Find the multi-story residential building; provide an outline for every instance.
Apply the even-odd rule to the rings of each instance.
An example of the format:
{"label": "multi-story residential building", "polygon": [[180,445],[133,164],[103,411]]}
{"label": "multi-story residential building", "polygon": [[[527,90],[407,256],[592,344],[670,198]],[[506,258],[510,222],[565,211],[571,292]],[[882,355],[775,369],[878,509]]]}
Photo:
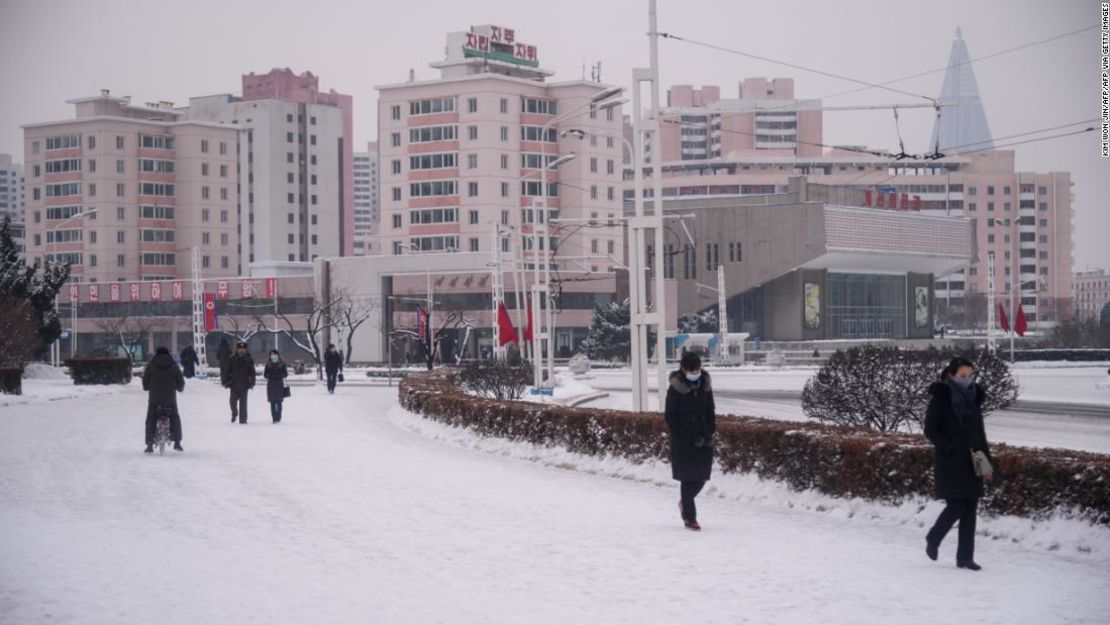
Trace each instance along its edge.
{"label": "multi-story residential building", "polygon": [[325,94],[319,91],[318,78],[309,72],[297,76],[287,69],[276,69],[265,75],[244,74],[242,97],[225,94],[193,98],[183,112],[188,119],[220,123],[242,129],[238,157],[241,185],[239,226],[243,273],[252,262],[306,262],[318,256],[330,257],[350,254],[354,247],[354,198],[351,97],[331,91]]}
{"label": "multi-story residential building", "polygon": [[12,156],[8,154],[0,154],[0,219],[7,217],[11,219],[11,231],[16,244],[22,251],[24,243],[24,223],[25,217],[24,176],[23,165],[14,162]]}
{"label": "multi-story residential building", "polygon": [[25,173],[27,192],[27,254],[32,259],[71,263],[75,282],[111,282],[174,279],[191,275],[191,248],[197,248],[207,276],[237,276],[239,264],[236,215],[238,197],[237,154],[238,131],[235,127],[187,119],[167,101],[136,106],[128,97],[114,97],[106,89],[97,96],[72,100],[76,113],[73,119],[24,125]]}
{"label": "multi-story residential building", "polygon": [[1076,272],[1073,277],[1074,307],[1077,314],[1082,318],[1089,318],[1100,319],[1103,308],[1110,304],[1110,272],[1103,269]]}
{"label": "multi-story residential building", "polygon": [[376,254],[381,252],[374,245],[374,238],[378,231],[379,219],[379,189],[378,144],[374,142],[368,142],[367,151],[354,153],[354,222],[355,226],[354,255]]}
{"label": "multi-story residential building", "polygon": [[[553,72],[540,67],[535,47],[519,42],[513,29],[486,25],[447,35],[446,59],[430,65],[441,72],[438,79],[379,85],[379,148],[382,194],[378,237],[385,255],[454,251],[492,253],[495,227],[512,236],[500,239],[504,253],[522,249],[526,268],[533,267],[535,256],[531,236],[534,221],[552,224],[554,233],[539,245],[554,251],[552,262],[562,290],[562,310],[557,317],[556,351],[568,354],[585,335],[598,293],[609,299],[614,289],[597,286],[614,264],[621,233],[615,221],[621,212],[621,117],[619,105],[600,109],[590,101],[610,89],[608,85],[583,80],[548,82]],[[549,162],[574,151],[575,157],[540,180],[544,158]],[[574,274],[594,274],[587,281],[566,280]],[[569,128],[585,133],[563,136]]]}
{"label": "multi-story residential building", "polygon": [[719,86],[705,86],[697,90],[689,85],[676,85],[667,91],[667,106],[660,113],[663,162],[712,159],[736,152],[758,153],[770,157],[811,157],[821,155],[822,117],[820,100],[796,100],[794,94],[794,80],[787,78],[746,78],[739,84],[738,99],[721,99]]}

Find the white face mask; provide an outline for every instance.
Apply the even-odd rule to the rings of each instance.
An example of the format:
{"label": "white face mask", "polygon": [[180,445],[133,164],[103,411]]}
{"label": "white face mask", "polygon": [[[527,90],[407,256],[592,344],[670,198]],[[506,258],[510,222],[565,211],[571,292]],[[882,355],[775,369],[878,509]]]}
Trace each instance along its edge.
{"label": "white face mask", "polygon": [[279,362],[280,357],[276,354],[272,354],[270,357],[271,362],[275,363]]}

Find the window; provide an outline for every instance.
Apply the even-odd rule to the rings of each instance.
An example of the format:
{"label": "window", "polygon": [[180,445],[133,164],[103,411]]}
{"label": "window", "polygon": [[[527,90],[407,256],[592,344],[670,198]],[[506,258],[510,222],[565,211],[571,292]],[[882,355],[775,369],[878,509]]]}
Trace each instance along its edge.
{"label": "window", "polygon": [[[175,231],[163,229],[142,229],[140,232],[140,240],[143,242],[173,242],[175,239]],[[207,245],[208,243],[207,237],[208,233],[203,233],[204,244]]]}
{"label": "window", "polygon": [[58,220],[69,219],[81,213],[81,207],[75,205],[73,206],[47,207],[46,210],[46,220]]}
{"label": "window", "polygon": [[117,267],[126,267],[126,254],[117,254]]}
{"label": "window", "polygon": [[295,194],[293,193],[287,193],[287,203],[290,204],[294,204],[295,202]]}
{"label": "window", "polygon": [[503,154],[500,156],[501,168],[504,169],[508,169],[509,165],[509,157],[507,154]]}
{"label": "window", "polygon": [[607,188],[607,200],[611,201],[615,199],[615,191],[614,187],[610,186],[608,187]]}
{"label": "window", "polygon": [[521,110],[522,113],[528,113],[548,115],[557,115],[557,106],[556,101],[548,99],[536,98],[530,98],[524,97],[521,101],[522,105]]}
{"label": "window", "polygon": [[315,134],[311,134],[309,138],[310,138],[310,145],[316,145],[316,136]]}
{"label": "window", "polygon": [[478,110],[478,103],[477,98],[472,97],[467,99],[467,105],[468,113],[476,113]]}
{"label": "window", "polygon": [[1040,235],[1039,238],[1039,243],[1043,244],[1047,244],[1048,242],[1048,235]]}
{"label": "window", "polygon": [[[71,172],[80,171],[81,160],[76,158],[70,159],[54,160],[45,162],[45,170],[47,174]],[[35,165],[35,177],[39,176],[40,165]],[[95,162],[90,160],[90,163]]]}
{"label": "window", "polygon": [[475,238],[469,238],[469,250],[472,252],[479,252],[479,239]]}
{"label": "window", "polygon": [[201,197],[206,200],[210,198],[210,188],[207,186],[203,186],[201,189]]}
{"label": "window", "polygon": [[312,185],[316,185],[317,183],[317,175],[313,173],[310,177],[310,184]]}
{"label": "window", "polygon": [[[457,167],[457,154],[453,153],[435,153],[431,154],[426,154],[410,156],[410,169],[414,170],[429,169],[452,168]],[[395,173],[400,173],[399,169]]]}
{"label": "window", "polygon": [[973,212],[977,210],[977,206],[975,202],[970,202],[968,205],[968,210],[969,212]]}
{"label": "window", "polygon": [[521,125],[521,137],[522,141],[539,141],[551,143],[557,142],[557,133],[555,129],[549,128],[545,134],[542,126]]}
{"label": "window", "polygon": [[591,185],[590,190],[590,200],[598,200],[598,185]]}
{"label": "window", "polygon": [[503,115],[508,113],[508,98],[500,98],[500,111]]}
{"label": "window", "polygon": [[227,153],[227,143],[225,142],[220,142],[219,145],[219,154],[224,155],[228,154]]}
{"label": "window", "polygon": [[479,188],[477,182],[468,182],[468,197],[475,197],[479,195]]}
{"label": "window", "polygon": [[294,133],[292,132],[287,132],[287,143],[293,143],[294,141]]}
{"label": "window", "polygon": [[1008,212],[1011,211],[1012,206],[1011,202],[1005,202],[1004,205],[1004,211]]}
{"label": "window", "polygon": [[220,238],[220,242],[221,246],[225,246],[229,245],[229,237],[228,233],[221,233]]}
{"label": "window", "polygon": [[228,166],[225,164],[221,164],[219,169],[220,173],[220,177],[225,177],[225,179],[228,175]]}
{"label": "window", "polygon": [[742,242],[729,242],[729,263],[737,263],[742,262]]}
{"label": "window", "polygon": [[401,187],[392,187],[392,199],[395,201],[401,201],[402,197],[402,192]]}
{"label": "window", "polygon": [[428,237],[410,238],[410,249],[417,252],[450,251],[458,251],[458,236],[432,236]]}
{"label": "window", "polygon": [[987,203],[988,211],[992,211],[991,212],[995,210],[995,206],[994,202],[989,202]]}
{"label": "window", "polygon": [[401,120],[401,109],[400,105],[391,105],[391,120]]}
{"label": "window", "polygon": [[1039,205],[1038,209],[1041,211],[1046,211],[1048,210],[1047,205],[1048,204],[1044,202],[1040,202]]}
{"label": "window", "polygon": [[500,130],[500,137],[502,142],[507,142],[509,139],[509,128],[506,126],[502,126]]}
{"label": "window", "polygon": [[395,241],[392,245],[393,255],[400,255],[402,252],[402,243]]}
{"label": "window", "polygon": [[1012,190],[1010,186],[1004,186],[1004,189],[1003,194],[1009,196],[1007,195],[1011,195],[1011,190]]}
{"label": "window", "polygon": [[994,243],[995,241],[995,235],[993,234],[989,234],[987,238],[988,239],[988,243]]}
{"label": "window", "polygon": [[706,271],[715,271],[719,265],[719,243],[706,243]]}
{"label": "window", "polygon": [[[501,197],[505,198],[509,197],[510,189],[510,185],[506,182],[501,182]],[[508,222],[503,222],[506,223]]]}
{"label": "window", "polygon": [[479,212],[476,210],[469,210],[469,223],[473,225],[479,223]]}
{"label": "window", "polygon": [[1047,227],[1047,219],[1041,218],[1043,219],[1039,219],[1039,225],[1042,227]]}
{"label": "window", "polygon": [[310,197],[310,201],[311,205],[317,205],[317,195],[313,193]]}
{"label": "window", "polygon": [[[96,196],[96,184],[91,182],[88,186],[88,195],[94,197]],[[49,195],[50,186],[48,184],[47,190]]]}
{"label": "window", "polygon": [[509,223],[509,214],[510,214],[508,210],[501,210],[501,224],[506,225]]}
{"label": "window", "polygon": [[201,218],[202,222],[208,222],[209,220],[210,212],[209,214],[209,209],[202,209],[201,212]]}
{"label": "window", "polygon": [[467,154],[467,163],[468,169],[473,169],[477,168],[478,164],[478,154]]}
{"label": "window", "polygon": [[[427,126],[409,129],[410,139],[410,143],[424,143],[429,142],[452,141],[457,139],[457,126],[451,125],[444,125],[440,126]],[[396,145],[400,145],[400,137],[397,133],[397,141]]]}
{"label": "window", "polygon": [[83,240],[83,231],[79,229],[71,229],[67,230],[46,230],[46,239],[47,243],[64,243],[75,242]]}
{"label": "window", "polygon": [[435,98],[419,100],[414,100],[409,102],[410,108],[410,115],[422,115],[438,113],[451,112],[455,110],[455,100],[452,96],[445,98]]}
{"label": "window", "polygon": [[[80,147],[79,135],[65,135],[67,136],[49,137],[45,139],[45,149],[48,151],[52,150],[76,148]],[[88,149],[95,149],[95,136],[88,136]]]}
{"label": "window", "polygon": [[697,275],[696,270],[697,265],[696,248],[689,244],[685,244],[683,250],[683,257],[684,279],[696,279]]}
{"label": "window", "polygon": [[93,267],[97,266],[97,256],[94,254],[90,254],[89,264]]}
{"label": "window", "polygon": [[288,244],[295,244],[295,237],[293,233],[289,233],[287,236],[287,240]]}
{"label": "window", "polygon": [[201,257],[202,263],[202,267],[205,268],[210,268],[210,258],[207,254]]}
{"label": "window", "polygon": [[396,174],[400,174],[402,170],[401,160],[397,159],[391,160],[391,173]]}
{"label": "window", "polygon": [[615,172],[615,164],[613,160],[608,158],[607,163],[607,173],[610,174],[614,174]]}
{"label": "window", "polygon": [[[425,209],[412,211],[409,213],[410,223],[418,225],[423,224],[454,223],[458,223],[458,210],[454,208],[436,208],[434,209]],[[396,215],[397,219],[396,224],[400,219],[400,215]]]}
{"label": "window", "polygon": [[[521,156],[521,167],[528,169],[539,169],[543,167],[543,161],[546,155],[535,153],[523,153]],[[551,154],[547,154],[546,159],[548,164],[556,160],[557,155]]]}
{"label": "window", "polygon": [[227,256],[222,256],[221,259],[221,268],[226,269],[230,268],[229,267],[229,257]]}
{"label": "window", "polygon": [[589,169],[590,173],[597,173],[598,169],[598,161],[596,157],[591,157],[590,162]]}
{"label": "window", "polygon": [[117,244],[126,244],[126,231],[117,231]]}
{"label": "window", "polygon": [[[45,197],[59,197],[80,195],[80,183],[61,183],[57,184],[49,184],[45,186]],[[90,184],[89,187],[90,188],[89,195],[95,195],[94,190],[94,185]]]}
{"label": "window", "polygon": [[201,144],[201,153],[208,153],[209,151],[209,141],[206,139],[201,139],[200,146]]}
{"label": "window", "polygon": [[[220,215],[220,220],[223,224],[228,222],[228,211],[226,210],[221,210]],[[252,217],[253,219],[253,214]]]}
{"label": "window", "polygon": [[473,141],[478,139],[478,126],[468,126],[468,138]]}
{"label": "window", "polygon": [[442,181],[428,181],[413,183],[410,184],[410,197],[416,197],[441,196],[457,195],[457,182],[453,180],[444,180]]}
{"label": "window", "polygon": [[116,164],[116,172],[121,174],[125,172],[124,160],[120,159],[117,159]]}
{"label": "window", "polygon": [[116,188],[116,197],[124,197],[125,193],[125,183],[117,183]]}
{"label": "window", "polygon": [[[138,171],[148,173],[174,173],[175,169],[175,165],[174,161],[157,159],[139,159],[138,164]],[[202,165],[202,175],[206,175],[206,166]]]}
{"label": "window", "polygon": [[[539,196],[543,191],[543,185],[538,181],[526,180],[528,181],[521,181],[521,194],[525,196]],[[558,183],[548,183],[545,194],[549,197],[558,197]]]}
{"label": "window", "polygon": [[398,131],[391,134],[391,145],[394,147],[399,147],[401,144],[401,135]]}
{"label": "window", "polygon": [[147,149],[174,150],[174,139],[172,136],[160,135],[139,135],[139,147]]}
{"label": "window", "polygon": [[401,228],[402,224],[402,218],[400,214],[394,214],[392,217],[392,227],[395,229]]}

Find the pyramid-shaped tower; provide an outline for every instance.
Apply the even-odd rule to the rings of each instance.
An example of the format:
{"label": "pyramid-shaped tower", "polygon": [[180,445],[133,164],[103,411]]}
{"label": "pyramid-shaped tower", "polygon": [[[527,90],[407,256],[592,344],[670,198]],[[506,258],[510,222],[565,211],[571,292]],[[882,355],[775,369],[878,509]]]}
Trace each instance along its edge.
{"label": "pyramid-shaped tower", "polygon": [[939,136],[939,148],[941,152],[990,148],[992,144],[992,138],[968,52],[961,31],[958,27],[952,45],[939,102],[948,106],[943,107],[939,121],[935,123],[932,135],[934,146]]}

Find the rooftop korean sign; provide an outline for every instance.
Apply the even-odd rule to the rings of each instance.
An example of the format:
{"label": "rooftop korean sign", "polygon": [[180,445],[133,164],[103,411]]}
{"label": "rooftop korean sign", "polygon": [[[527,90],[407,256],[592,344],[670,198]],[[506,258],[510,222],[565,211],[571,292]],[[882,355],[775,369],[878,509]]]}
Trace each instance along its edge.
{"label": "rooftop korean sign", "polygon": [[536,46],[516,41],[514,29],[497,26],[486,25],[473,27],[466,34],[466,41],[463,47],[464,56],[491,59],[531,67],[539,67]]}

